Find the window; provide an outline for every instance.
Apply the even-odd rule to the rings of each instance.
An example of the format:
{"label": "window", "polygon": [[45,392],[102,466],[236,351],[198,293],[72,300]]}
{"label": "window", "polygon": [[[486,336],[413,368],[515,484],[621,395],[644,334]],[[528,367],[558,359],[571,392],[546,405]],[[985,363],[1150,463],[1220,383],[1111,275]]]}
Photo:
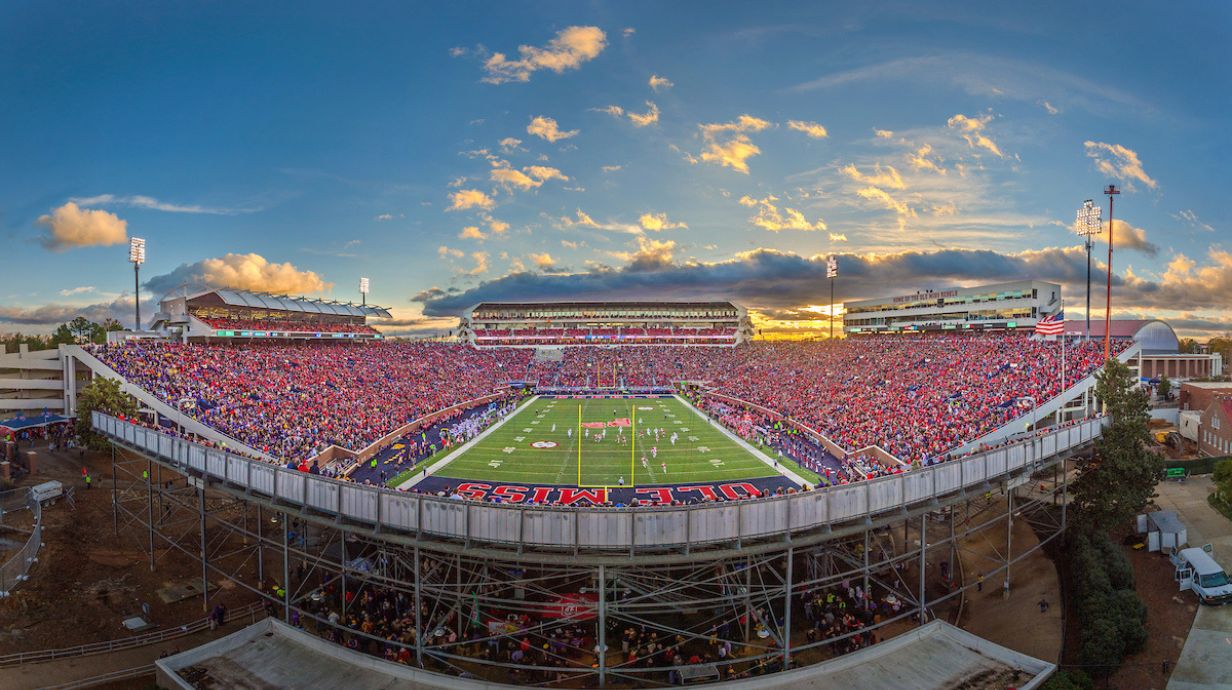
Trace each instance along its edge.
{"label": "window", "polygon": [[1218,415],[1212,415],[1211,420],[1211,428],[1215,430],[1220,430],[1220,419]]}

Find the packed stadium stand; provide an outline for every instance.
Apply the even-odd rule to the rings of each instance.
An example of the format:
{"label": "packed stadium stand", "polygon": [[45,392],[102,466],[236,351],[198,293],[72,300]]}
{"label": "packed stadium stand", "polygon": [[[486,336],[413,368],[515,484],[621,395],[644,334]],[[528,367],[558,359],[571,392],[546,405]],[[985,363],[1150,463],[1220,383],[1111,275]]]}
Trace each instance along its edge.
{"label": "packed stadium stand", "polygon": [[752,339],[753,328],[746,309],[730,302],[560,302],[554,303],[482,303],[470,309],[460,322],[461,339],[480,347],[536,347],[582,345],[696,345],[732,346]]}
{"label": "packed stadium stand", "polygon": [[[949,450],[1027,413],[1062,390],[1059,344],[1018,333],[956,334],[829,342],[753,343],[733,348],[650,346],[627,348],[567,348],[559,360],[542,360],[525,348],[483,348],[437,343],[302,344],[268,341],[201,343],[136,342],[95,348],[92,352],[124,378],[233,438],[267,455],[298,462],[312,457],[331,445],[355,451],[363,449],[402,425],[431,412],[502,390],[513,396],[512,385],[615,388],[695,382],[714,392],[764,407],[816,430],[848,452],[875,445],[906,463],[935,461]],[[1073,343],[1067,352],[1066,387],[1087,376],[1102,363],[1102,343]],[[1117,340],[1118,353],[1129,341]]]}
{"label": "packed stadium stand", "polygon": [[179,340],[196,341],[267,339],[322,340],[347,339],[371,340],[382,339],[382,334],[367,323],[367,318],[390,318],[390,312],[383,307],[234,290],[209,290],[189,295],[170,296],[162,300],[159,310],[150,324],[151,330]]}

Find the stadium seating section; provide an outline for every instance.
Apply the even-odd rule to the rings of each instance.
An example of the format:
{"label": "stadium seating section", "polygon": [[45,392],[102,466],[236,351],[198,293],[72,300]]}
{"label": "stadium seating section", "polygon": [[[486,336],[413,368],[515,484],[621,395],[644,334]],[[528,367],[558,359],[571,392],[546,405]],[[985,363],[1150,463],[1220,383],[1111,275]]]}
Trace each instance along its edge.
{"label": "stadium seating section", "polygon": [[[509,381],[528,381],[543,386],[651,386],[683,381],[704,382],[717,391],[780,412],[820,432],[849,452],[876,445],[907,462],[927,461],[1031,411],[1032,400],[1043,402],[1061,391],[1058,344],[1014,334],[887,337],[825,342],[758,343],[732,348],[687,348],[664,346],[617,348],[566,348],[560,361],[535,360],[533,348],[476,349],[465,345],[433,343],[299,344],[276,343],[203,345],[197,344],[143,343],[96,347],[97,355],[131,381],[174,405],[190,399],[193,416],[258,450],[294,463],[313,456],[331,444],[359,451],[410,420],[506,388]],[[1069,347],[1066,387],[1085,377],[1102,362],[1102,342]]]}

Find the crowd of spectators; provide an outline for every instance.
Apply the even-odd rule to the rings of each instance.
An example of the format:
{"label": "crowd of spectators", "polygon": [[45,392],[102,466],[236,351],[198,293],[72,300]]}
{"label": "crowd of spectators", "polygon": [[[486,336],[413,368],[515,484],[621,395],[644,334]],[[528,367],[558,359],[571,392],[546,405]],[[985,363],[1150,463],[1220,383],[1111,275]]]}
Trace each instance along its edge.
{"label": "crowd of spectators", "polygon": [[[1061,391],[1060,343],[1011,334],[922,335],[815,342],[756,343],[734,348],[691,348],[650,346],[621,348],[566,348],[561,359],[534,358],[534,350],[505,348],[479,350],[463,345],[427,343],[303,344],[267,343],[206,345],[145,342],[98,347],[93,351],[125,377],[196,418],[266,454],[297,463],[332,445],[357,452],[403,425],[424,415],[507,388],[510,381],[529,381],[542,386],[621,387],[696,382],[721,393],[767,408],[827,438],[849,455],[876,446],[908,464],[932,464],[954,448],[1023,415]],[[1102,363],[1102,344],[1075,342],[1068,347],[1065,387],[1074,384]],[[892,470],[883,464],[856,457],[836,480]],[[809,443],[797,440],[783,444],[795,459],[810,460]]]}
{"label": "crowd of spectators", "polygon": [[259,319],[213,318],[198,316],[199,319],[215,329],[268,331],[306,333],[340,333],[379,334],[375,329],[363,323],[331,321],[316,321]]}

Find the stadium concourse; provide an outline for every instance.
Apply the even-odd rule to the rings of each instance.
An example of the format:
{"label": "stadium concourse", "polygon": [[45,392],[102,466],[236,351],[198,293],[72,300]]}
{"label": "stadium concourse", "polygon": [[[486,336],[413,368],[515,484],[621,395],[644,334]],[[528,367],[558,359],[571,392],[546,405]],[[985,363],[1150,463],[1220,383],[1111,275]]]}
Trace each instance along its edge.
{"label": "stadium concourse", "polygon": [[[347,476],[356,482],[394,484],[503,419],[529,391],[589,392],[609,395],[638,390],[665,392],[687,391],[693,404],[740,437],[770,451],[815,484],[845,483],[941,462],[952,450],[1006,424],[1089,375],[1103,360],[1102,343],[1074,340],[1068,344],[1063,384],[1060,343],[1005,331],[961,334],[908,334],[824,342],[749,343],[735,347],[568,347],[555,358],[539,358],[533,349],[475,347],[440,343],[288,343],[275,341],[221,344],[138,341],[92,348],[92,352],[124,378],[238,442],[302,471]],[[436,414],[430,422],[397,439],[388,438],[407,423]],[[361,464],[320,455],[332,446],[343,449],[343,459],[367,451]],[[420,490],[453,493],[452,482],[427,482]],[[751,493],[765,495],[787,488],[773,483]],[[692,501],[675,494],[652,502]],[[1129,343],[1115,340],[1116,353]],[[536,502],[555,502],[546,493]],[[160,420],[169,431],[174,420]]]}

